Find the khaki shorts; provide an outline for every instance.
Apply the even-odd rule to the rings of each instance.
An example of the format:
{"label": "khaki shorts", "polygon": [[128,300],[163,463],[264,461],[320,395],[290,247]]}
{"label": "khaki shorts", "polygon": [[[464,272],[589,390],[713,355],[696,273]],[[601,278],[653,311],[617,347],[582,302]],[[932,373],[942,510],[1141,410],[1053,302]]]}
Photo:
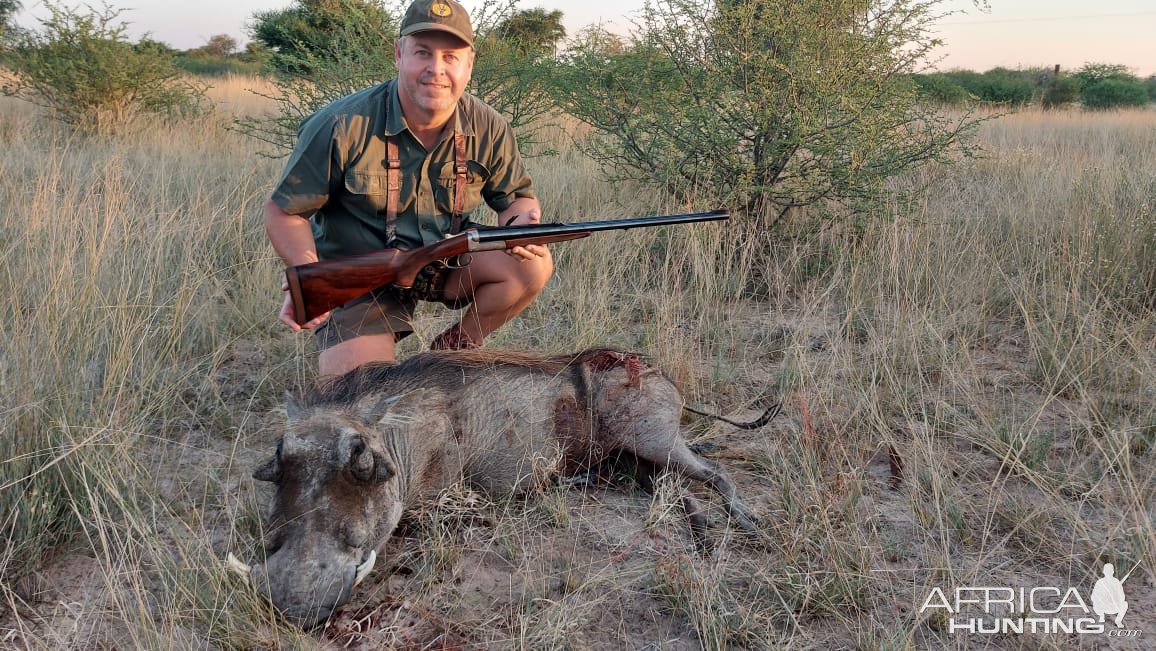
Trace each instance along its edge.
{"label": "khaki shorts", "polygon": [[431,285],[419,281],[415,286],[421,285],[422,289],[418,292],[400,290],[393,286],[384,286],[333,310],[329,319],[315,330],[315,341],[317,350],[324,350],[344,342],[361,336],[393,333],[397,342],[413,333],[413,318],[418,300],[441,303],[452,309],[460,309],[472,303],[472,298],[454,300],[442,298],[445,281],[444,273]]}
{"label": "khaki shorts", "polygon": [[315,342],[318,350],[324,350],[360,336],[393,333],[398,341],[413,332],[412,320],[417,300],[404,301],[393,287],[385,286],[333,310],[329,318],[315,330]]}

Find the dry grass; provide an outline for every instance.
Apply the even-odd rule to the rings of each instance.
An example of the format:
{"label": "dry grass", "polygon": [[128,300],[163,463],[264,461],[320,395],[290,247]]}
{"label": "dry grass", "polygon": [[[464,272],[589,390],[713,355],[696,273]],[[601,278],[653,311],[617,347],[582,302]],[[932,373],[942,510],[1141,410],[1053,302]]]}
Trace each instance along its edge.
{"label": "dry grass", "polygon": [[268,97],[276,95],[277,87],[268,77],[255,77],[235,75],[230,75],[222,79],[216,79],[206,93],[208,98],[222,111],[228,114],[239,116],[255,116],[272,112],[276,108]]}
{"label": "dry grass", "polygon": [[[1035,634],[978,637],[947,633],[944,618],[917,612],[931,586],[1076,586],[1086,598],[1103,562],[1136,569],[1127,584],[1130,628],[1145,629],[1135,649],[1156,634],[1156,531],[1153,520],[1156,426],[1156,113],[1013,115],[987,123],[981,134],[990,155],[975,164],[926,172],[905,182],[931,184],[923,203],[900,206],[859,235],[757,241],[748,229],[709,226],[629,233],[557,246],[558,275],[539,302],[495,338],[497,345],[552,351],[603,344],[643,350],[680,382],[691,399],[742,417],[767,393],[784,397],[789,417],[751,435],[692,421],[692,437],[712,441],[767,527],[760,542],[743,541],[720,529],[721,551],[709,559],[691,554],[673,482],[665,479],[650,498],[623,484],[588,491],[556,488],[527,500],[493,502],[462,489],[448,492],[413,516],[389,545],[389,559],[328,630],[309,634],[288,627],[222,569],[225,551],[256,557],[264,495],[247,474],[278,436],[280,392],[310,381],[310,345],[274,324],[279,269],[259,227],[260,202],[279,169],[256,145],[225,129],[229,113],[264,110],[237,89],[259,82],[235,79],[213,92],[225,110],[191,125],[145,125],[118,139],[76,139],[16,102],[0,102],[0,183],[3,313],[9,330],[0,364],[0,517],[3,521],[1,644],[19,648],[319,648],[454,644],[503,648],[1055,648],[1106,644],[1105,639]],[[606,187],[558,134],[561,156],[530,161],[548,212],[564,220],[677,211],[650,192]],[[413,352],[453,316],[432,310],[403,352]],[[751,286],[772,300],[749,299]]]}

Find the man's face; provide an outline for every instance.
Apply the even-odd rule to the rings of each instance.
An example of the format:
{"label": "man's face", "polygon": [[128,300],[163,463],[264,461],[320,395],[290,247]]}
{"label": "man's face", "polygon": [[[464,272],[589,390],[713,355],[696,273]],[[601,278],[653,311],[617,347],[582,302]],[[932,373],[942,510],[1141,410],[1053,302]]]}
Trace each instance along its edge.
{"label": "man's face", "polygon": [[395,44],[395,54],[398,71],[398,83],[404,109],[408,110],[416,108],[428,115],[406,116],[417,119],[436,117],[448,118],[465,89],[471,77],[474,55],[473,49],[463,42],[444,32],[428,31],[416,33],[402,38]]}

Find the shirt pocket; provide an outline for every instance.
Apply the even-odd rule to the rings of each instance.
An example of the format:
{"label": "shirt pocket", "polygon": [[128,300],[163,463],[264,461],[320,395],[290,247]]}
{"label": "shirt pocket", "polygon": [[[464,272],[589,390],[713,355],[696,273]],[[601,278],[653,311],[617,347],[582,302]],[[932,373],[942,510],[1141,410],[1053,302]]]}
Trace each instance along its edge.
{"label": "shirt pocket", "polygon": [[[464,215],[468,215],[478,208],[483,198],[482,191],[490,177],[490,171],[483,165],[473,160],[467,160],[466,184],[462,211]],[[452,214],[454,209],[454,190],[456,183],[455,167],[453,163],[444,163],[435,177],[434,189],[438,210],[444,214]]]}
{"label": "shirt pocket", "polygon": [[370,172],[358,170],[350,170],[345,173],[345,188],[349,197],[349,206],[354,212],[369,213],[379,213],[386,211],[388,181],[386,172]]}

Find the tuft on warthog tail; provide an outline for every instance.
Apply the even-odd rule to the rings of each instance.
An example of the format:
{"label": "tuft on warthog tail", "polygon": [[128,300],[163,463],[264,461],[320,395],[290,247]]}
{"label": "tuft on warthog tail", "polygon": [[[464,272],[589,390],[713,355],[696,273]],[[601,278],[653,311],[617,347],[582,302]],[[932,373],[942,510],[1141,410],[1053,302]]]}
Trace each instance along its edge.
{"label": "tuft on warthog tail", "polygon": [[[355,585],[372,569],[378,548],[387,541],[405,510],[423,498],[463,479],[491,495],[519,492],[560,475],[573,474],[618,453],[630,453],[654,473],[666,469],[704,483],[720,494],[731,518],[741,527],[754,530],[757,521],[740,498],[733,482],[718,464],[695,455],[687,446],[678,427],[684,402],[675,385],[638,355],[598,348],[571,355],[544,357],[522,353],[483,350],[421,353],[399,364],[367,365],[317,387],[301,402],[288,398],[288,426],[273,456],[253,473],[256,479],[276,484],[268,516],[265,563],[249,567],[230,555],[230,567],[241,573],[289,619],[303,626],[318,624],[349,599]],[[705,547],[706,518],[701,504],[684,489],[683,503],[697,543]]]}

